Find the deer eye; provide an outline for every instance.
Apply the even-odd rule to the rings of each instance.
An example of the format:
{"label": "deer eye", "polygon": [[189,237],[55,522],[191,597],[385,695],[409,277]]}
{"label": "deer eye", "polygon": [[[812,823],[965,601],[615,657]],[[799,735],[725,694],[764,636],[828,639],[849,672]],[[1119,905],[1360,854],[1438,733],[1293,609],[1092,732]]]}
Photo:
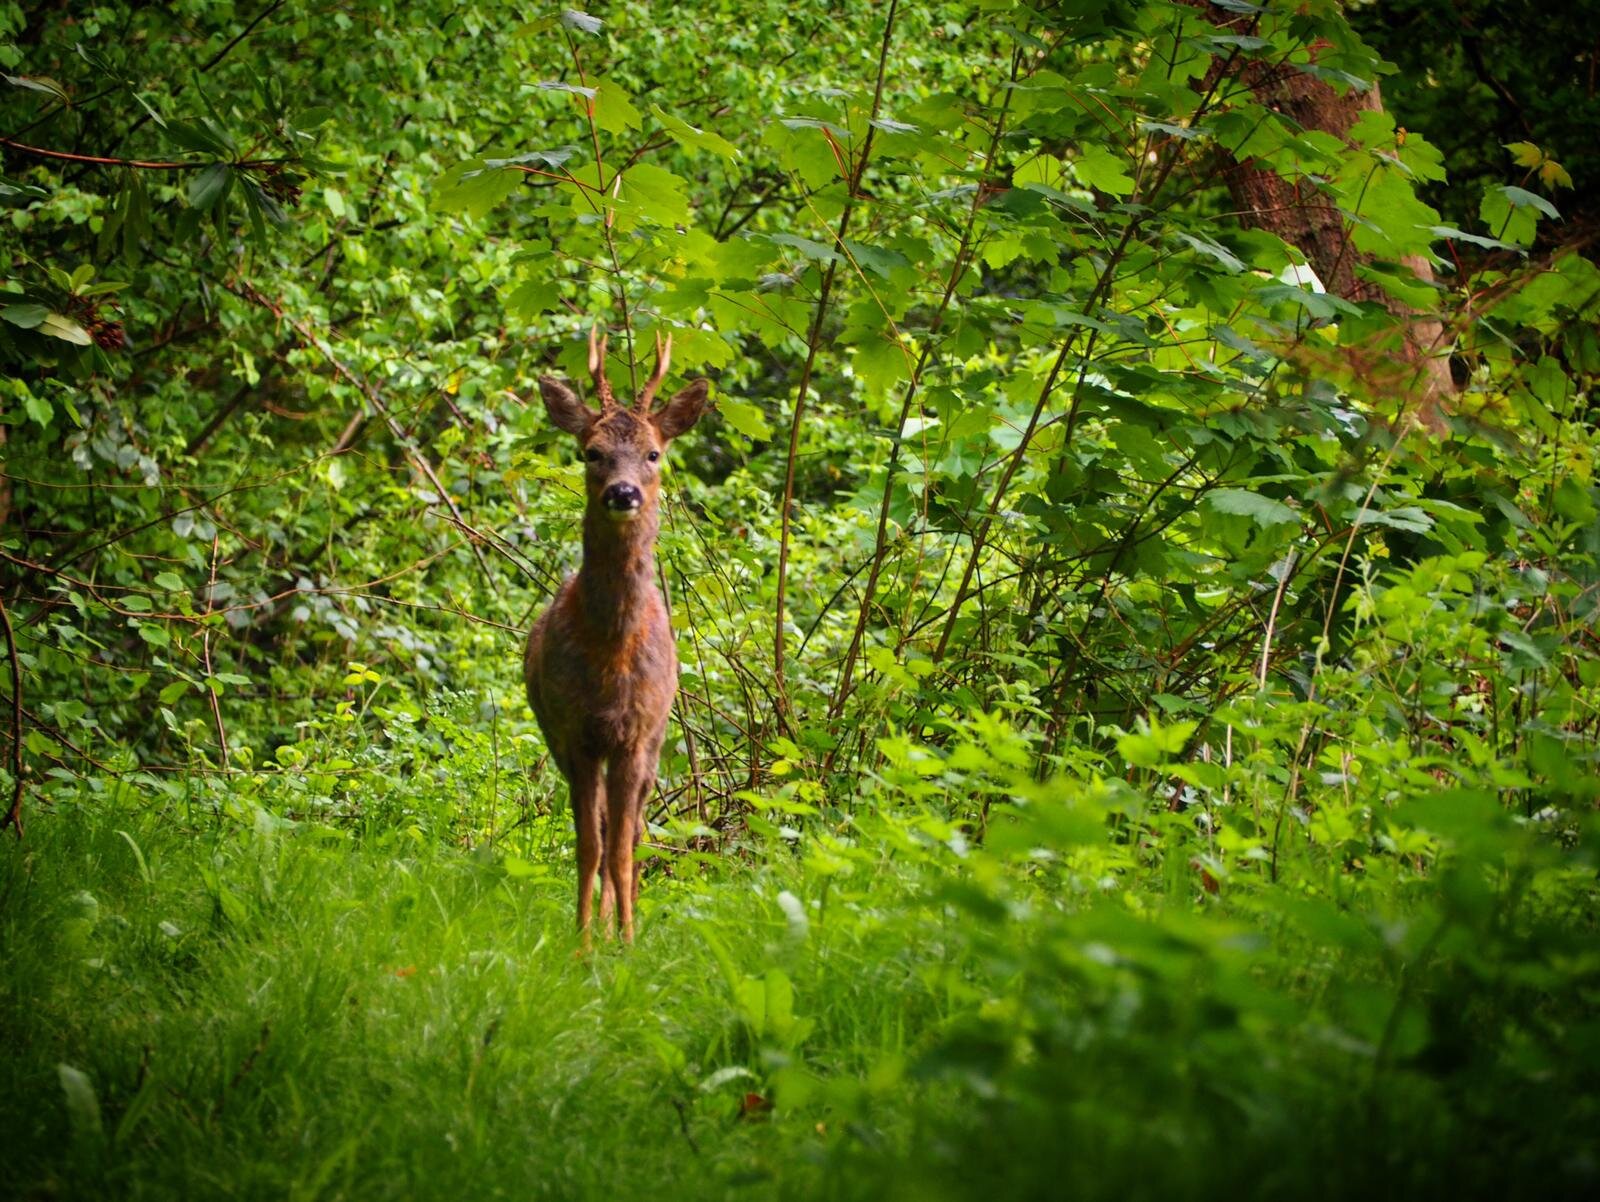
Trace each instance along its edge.
{"label": "deer eye", "polygon": [[586,460],[591,463],[599,462],[602,457],[601,453],[598,449],[591,447],[586,450],[585,455]]}
{"label": "deer eye", "polygon": [[651,463],[658,461],[660,457],[660,452],[652,450],[648,453],[647,458]]}

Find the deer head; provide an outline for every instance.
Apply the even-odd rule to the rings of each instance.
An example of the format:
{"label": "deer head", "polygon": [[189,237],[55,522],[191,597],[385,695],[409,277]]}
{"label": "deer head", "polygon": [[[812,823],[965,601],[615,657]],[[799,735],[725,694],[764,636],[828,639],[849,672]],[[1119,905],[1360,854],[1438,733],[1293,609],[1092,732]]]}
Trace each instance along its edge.
{"label": "deer head", "polygon": [[541,394],[553,425],[577,437],[586,463],[586,490],[588,507],[622,524],[656,512],[661,460],[670,441],[693,427],[705,409],[709,381],[698,379],[676,394],[659,410],[651,412],[655,394],[666,375],[670,361],[671,337],[656,336],[657,367],[630,411],[617,402],[604,373],[606,338],[595,329],[590,332],[588,365],[601,406],[598,411],[584,404],[568,385],[549,375],[540,379]]}

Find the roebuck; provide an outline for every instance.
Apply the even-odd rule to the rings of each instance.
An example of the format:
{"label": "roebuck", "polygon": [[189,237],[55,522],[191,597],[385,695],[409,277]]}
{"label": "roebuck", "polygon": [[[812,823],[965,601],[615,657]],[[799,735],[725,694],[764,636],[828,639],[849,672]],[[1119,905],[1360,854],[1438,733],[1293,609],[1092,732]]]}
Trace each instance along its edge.
{"label": "roebuck", "polygon": [[652,414],[653,397],[667,374],[672,339],[657,340],[657,368],[630,411],[616,401],[605,375],[605,337],[590,332],[589,367],[601,405],[598,412],[582,403],[567,385],[551,377],[540,378],[541,394],[552,423],[578,438],[587,465],[582,564],[532,627],[525,652],[524,675],[529,700],[556,764],[568,782],[577,832],[578,888],[577,922],[586,942],[592,925],[594,876],[602,869],[601,921],[608,935],[613,909],[624,940],[631,940],[639,881],[635,849],[642,835],[644,805],[653,787],[666,726],[677,687],[678,663],[666,607],[653,575],[661,460],[670,441],[692,427],[705,409],[708,381],[696,380]]}

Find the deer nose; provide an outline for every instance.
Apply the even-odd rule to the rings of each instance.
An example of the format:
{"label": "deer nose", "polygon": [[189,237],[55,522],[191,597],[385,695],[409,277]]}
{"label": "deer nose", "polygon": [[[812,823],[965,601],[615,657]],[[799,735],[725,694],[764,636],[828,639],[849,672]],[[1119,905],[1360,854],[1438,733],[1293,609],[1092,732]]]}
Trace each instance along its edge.
{"label": "deer nose", "polygon": [[639,488],[632,484],[624,483],[611,484],[603,493],[601,500],[608,509],[617,513],[625,513],[639,509],[643,502],[643,495]]}

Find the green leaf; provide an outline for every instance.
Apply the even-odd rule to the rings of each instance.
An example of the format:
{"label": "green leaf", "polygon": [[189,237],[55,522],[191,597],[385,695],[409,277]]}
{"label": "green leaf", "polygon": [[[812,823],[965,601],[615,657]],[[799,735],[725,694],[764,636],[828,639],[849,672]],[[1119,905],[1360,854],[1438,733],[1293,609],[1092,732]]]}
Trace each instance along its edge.
{"label": "green leaf", "polygon": [[569,145],[550,150],[535,150],[507,158],[490,158],[483,160],[484,167],[499,168],[525,164],[540,164],[553,170],[562,167],[577,151],[577,147]]}
{"label": "green leaf", "polygon": [[1540,149],[1531,142],[1504,142],[1504,146],[1510,151],[1510,157],[1517,161],[1517,166],[1525,166],[1532,169],[1544,161],[1544,150]]}
{"label": "green leaf", "polygon": [[58,313],[49,312],[36,327],[39,331],[75,345],[86,346],[92,345],[93,339],[80,325],[71,319]]}
{"label": "green leaf", "polygon": [[209,212],[225,194],[232,177],[231,167],[224,163],[212,163],[196,174],[190,181],[188,189],[188,199],[191,207],[202,213]]}
{"label": "green leaf", "polygon": [[1536,168],[1543,162],[1545,157],[1543,151],[1537,146],[1531,143],[1524,141],[1504,144],[1505,148],[1512,152],[1513,157],[1517,165],[1532,169]]}
{"label": "green leaf", "polygon": [[843,261],[840,255],[829,246],[815,240],[798,235],[786,233],[767,234],[768,240],[776,244],[793,248],[801,252],[805,257],[821,263],[826,262],[839,263]]}
{"label": "green leaf", "polygon": [[548,875],[548,871],[542,866],[528,861],[512,853],[508,853],[502,858],[501,865],[507,876],[512,879],[529,879],[542,878]]}
{"label": "green leaf", "polygon": [[621,85],[608,78],[600,78],[595,81],[596,87],[594,110],[596,124],[602,129],[612,133],[621,133],[628,129],[635,129],[640,126],[641,116],[630,95]]}
{"label": "green leaf", "polygon": [[1499,189],[1510,203],[1518,207],[1531,207],[1544,216],[1553,220],[1560,220],[1560,214],[1553,204],[1546,199],[1519,187],[1508,185],[1498,185]]}
{"label": "green leaf", "polygon": [[333,187],[326,187],[323,194],[326,206],[330,214],[337,220],[343,219],[347,212],[346,203],[342,193]]}
{"label": "green leaf", "polygon": [[1282,502],[1248,490],[1230,489],[1218,489],[1208,494],[1204,502],[1217,512],[1250,517],[1263,528],[1281,524],[1297,524],[1300,520],[1295,510]]}
{"label": "green leaf", "polygon": [[1452,226],[1444,225],[1430,226],[1430,232],[1440,238],[1464,241],[1490,249],[1498,249],[1515,250],[1519,248],[1508,242],[1461,230]]}
{"label": "green leaf", "polygon": [[1355,525],[1380,525],[1414,533],[1427,533],[1433,528],[1434,522],[1431,516],[1417,506],[1402,506],[1382,511],[1362,509],[1355,518]]}
{"label": "green leaf", "polygon": [[1429,232],[1439,221],[1439,213],[1417,198],[1411,180],[1403,170],[1392,165],[1379,168],[1350,183],[1342,199],[1354,218],[1352,240],[1358,248],[1375,255],[1397,258],[1410,254],[1427,255],[1431,240]]}
{"label": "green leaf", "polygon": [[526,321],[530,321],[542,313],[559,309],[560,297],[550,281],[542,279],[528,279],[519,283],[506,298],[506,307],[509,313]]}
{"label": "green leaf", "polygon": [[1230,274],[1236,274],[1245,270],[1245,264],[1228,250],[1212,240],[1196,236],[1180,231],[1174,231],[1175,236],[1196,251],[1215,260]]}
{"label": "green leaf", "polygon": [[47,427],[53,414],[53,408],[48,400],[30,393],[25,399],[24,403],[27,414],[42,428]]}
{"label": "green leaf", "polygon": [[1480,216],[1495,238],[1522,247],[1530,246],[1534,239],[1540,215],[1559,220],[1559,213],[1547,200],[1523,189],[1506,185],[1492,185],[1485,191],[1479,210]]}
{"label": "green leaf", "polygon": [[51,312],[46,306],[34,303],[13,304],[0,309],[0,318],[23,329],[33,329],[38,327]]}
{"label": "green leaf", "polygon": [[1532,244],[1536,232],[1537,216],[1532,210],[1513,206],[1500,187],[1496,185],[1486,189],[1479,208],[1479,214],[1486,227],[1494,233],[1493,241],[1506,243],[1518,247],[1526,247]]}
{"label": "green leaf", "polygon": [[133,90],[131,94],[157,126],[164,129],[167,127],[167,123],[161,114],[142,93]]}
{"label": "green leaf", "polygon": [[229,156],[232,149],[227,140],[208,125],[190,121],[173,121],[164,126],[165,133],[181,147],[190,151],[217,156]]}
{"label": "green leaf", "polygon": [[0,73],[7,83],[15,87],[41,92],[54,97],[64,104],[70,104],[70,99],[62,85],[53,79],[41,76],[36,77],[18,76]]}
{"label": "green leaf", "polygon": [[769,441],[772,437],[772,431],[764,412],[754,404],[726,397],[718,399],[717,410],[729,426],[756,441]]}
{"label": "green leaf", "polygon": [[893,340],[875,332],[857,343],[851,369],[862,381],[871,397],[881,397],[910,374],[910,369],[905,350]]}
{"label": "green leaf", "polygon": [[1538,669],[1548,667],[1549,659],[1544,648],[1530,636],[1518,629],[1507,629],[1499,633],[1499,641],[1507,647],[1525,657],[1525,665]]}
{"label": "green leaf", "polygon": [[1141,724],[1144,729],[1121,736],[1117,741],[1118,751],[1129,764],[1136,767],[1153,768],[1179,757],[1198,724],[1192,720],[1181,720],[1165,726],[1152,714]]}
{"label": "green leaf", "polygon": [[1192,127],[1151,120],[1143,120],[1138,124],[1141,132],[1153,131],[1185,140],[1190,140],[1200,137],[1203,131]]}
{"label": "green leaf", "polygon": [[1468,844],[1479,842],[1505,824],[1505,813],[1491,792],[1480,789],[1454,788],[1406,801],[1394,808],[1391,815],[1395,821],[1424,829],[1436,836],[1455,843]]}
{"label": "green leaf", "polygon": [[15,203],[23,203],[27,201],[48,199],[50,191],[36,184],[7,180],[0,176],[0,197]]}
{"label": "green leaf", "polygon": [[470,218],[481,218],[519,186],[523,176],[515,170],[503,169],[477,159],[453,166],[438,178],[430,207],[439,212],[465,212]]}
{"label": "green leaf", "polygon": [[652,106],[651,111],[676,141],[686,149],[709,151],[731,160],[740,157],[740,151],[730,142],[716,133],[701,130],[672,115],[659,106]]}
{"label": "green leaf", "polygon": [[143,853],[139,845],[130,833],[124,830],[118,829],[114,832],[122,837],[128,845],[133,856],[141,878],[147,886],[154,883],[154,878]]}
{"label": "green leaf", "polygon": [[[763,135],[763,142],[779,152],[782,166],[798,174],[804,183],[812,188],[823,188],[837,177],[840,169],[839,160],[822,131],[825,123],[808,120],[785,119],[769,125]],[[834,137],[842,141],[848,137],[840,131]]]}
{"label": "green leaf", "polygon": [[689,208],[683,179],[651,163],[636,163],[622,174],[618,206],[665,226],[687,225],[689,221]]}
{"label": "green leaf", "polygon": [[1130,195],[1134,189],[1134,180],[1127,172],[1125,159],[1096,144],[1083,148],[1071,163],[1075,176],[1086,185],[1114,196],[1123,197]]}
{"label": "green leaf", "polygon": [[846,239],[844,245],[852,259],[862,268],[886,279],[895,271],[911,267],[910,261],[899,252]]}
{"label": "green leaf", "polygon": [[546,80],[537,82],[530,86],[537,90],[558,92],[581,96],[592,101],[596,94],[596,88],[580,85],[575,85],[555,80]]}

